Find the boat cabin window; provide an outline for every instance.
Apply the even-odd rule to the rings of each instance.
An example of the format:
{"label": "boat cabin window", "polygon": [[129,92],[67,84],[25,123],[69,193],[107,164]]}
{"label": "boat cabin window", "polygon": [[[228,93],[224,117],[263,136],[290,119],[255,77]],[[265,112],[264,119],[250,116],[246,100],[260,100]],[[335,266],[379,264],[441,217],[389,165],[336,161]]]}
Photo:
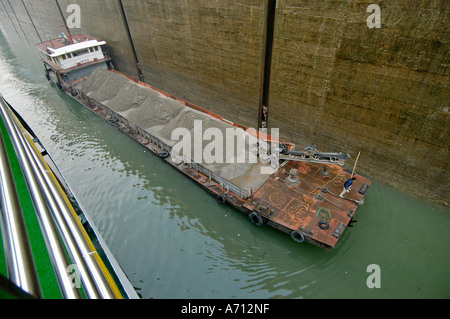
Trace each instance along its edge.
{"label": "boat cabin window", "polygon": [[90,52],[86,49],[84,50],[82,50],[74,52],[72,54],[73,57],[79,56],[84,54],[88,54]]}

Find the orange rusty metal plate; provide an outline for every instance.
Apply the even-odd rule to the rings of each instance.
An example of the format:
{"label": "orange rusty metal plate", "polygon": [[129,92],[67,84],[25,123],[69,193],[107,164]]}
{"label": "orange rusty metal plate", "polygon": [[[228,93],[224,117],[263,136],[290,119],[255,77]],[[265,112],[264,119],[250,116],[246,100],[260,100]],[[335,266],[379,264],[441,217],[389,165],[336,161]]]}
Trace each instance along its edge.
{"label": "orange rusty metal plate", "polygon": [[[371,182],[363,177],[355,175],[356,179],[349,193],[344,194],[344,200],[338,196],[342,192],[344,182],[351,177],[351,174],[338,165],[320,164],[304,162],[289,161],[270,177],[267,181],[244,206],[248,209],[258,211],[273,223],[291,231],[300,230],[304,236],[315,242],[331,247],[335,246],[340,236],[355,214],[358,204],[354,201],[361,201],[365,197],[358,192],[365,182],[369,187]],[[292,168],[298,172],[298,181],[293,178],[289,178]],[[321,174],[325,166],[329,166],[329,176],[324,178]],[[322,222],[325,229],[318,227],[321,220],[327,223]]]}

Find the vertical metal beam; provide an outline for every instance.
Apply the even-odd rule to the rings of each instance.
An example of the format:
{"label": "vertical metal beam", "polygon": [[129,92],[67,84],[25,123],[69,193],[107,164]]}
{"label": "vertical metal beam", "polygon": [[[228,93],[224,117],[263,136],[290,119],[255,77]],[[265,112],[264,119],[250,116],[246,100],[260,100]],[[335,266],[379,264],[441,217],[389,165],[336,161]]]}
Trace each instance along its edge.
{"label": "vertical metal beam", "polygon": [[275,20],[276,6],[276,0],[265,0],[265,9],[266,13],[265,18],[265,23],[263,39],[263,47],[262,58],[263,58],[261,74],[261,83],[259,107],[258,122],[258,126],[260,129],[263,125],[263,121],[267,127],[267,119],[269,106],[270,81],[272,58],[272,54],[274,35]]}
{"label": "vertical metal beam", "polygon": [[29,40],[24,30],[23,29],[21,24],[20,23],[19,19],[18,19],[14,9],[9,0],[7,0],[15,17],[18,24],[28,43],[29,41]]}
{"label": "vertical metal beam", "polygon": [[12,20],[10,15],[9,14],[8,10],[6,8],[5,3],[4,5],[3,0],[0,1],[1,2],[6,13],[13,27],[17,34],[18,36],[19,34],[19,33]]}
{"label": "vertical metal beam", "polygon": [[126,29],[129,42],[132,49],[133,54],[136,65],[137,71],[140,81],[144,82],[145,79],[141,69],[138,57],[134,43],[129,26],[122,0],[118,0],[119,6],[120,7],[123,20]]}
{"label": "vertical metal beam", "polygon": [[43,42],[41,37],[33,20],[26,5],[25,4],[24,0],[22,0],[22,3],[31,22],[33,26],[40,41],[41,42]]}

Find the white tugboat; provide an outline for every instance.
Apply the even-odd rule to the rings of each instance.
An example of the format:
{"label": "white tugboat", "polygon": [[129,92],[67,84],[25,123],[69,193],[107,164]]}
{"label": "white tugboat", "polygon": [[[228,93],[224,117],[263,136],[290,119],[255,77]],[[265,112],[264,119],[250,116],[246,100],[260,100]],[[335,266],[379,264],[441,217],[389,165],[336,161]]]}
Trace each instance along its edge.
{"label": "white tugboat", "polygon": [[95,70],[99,68],[105,69],[109,69],[113,68],[106,46],[106,42],[91,36],[82,34],[66,36],[63,32],[59,38],[50,40],[35,45],[44,55],[42,60],[44,64],[47,79],[53,81],[59,88],[69,92],[72,92],[72,86],[89,76]]}

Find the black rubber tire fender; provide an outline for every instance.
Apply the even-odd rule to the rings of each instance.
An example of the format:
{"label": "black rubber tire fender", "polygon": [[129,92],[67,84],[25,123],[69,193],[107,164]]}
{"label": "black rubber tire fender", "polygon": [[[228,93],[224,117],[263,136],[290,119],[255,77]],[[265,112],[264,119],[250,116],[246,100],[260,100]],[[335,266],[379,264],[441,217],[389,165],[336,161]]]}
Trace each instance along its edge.
{"label": "black rubber tire fender", "polygon": [[264,223],[264,222],[261,216],[256,212],[253,212],[248,215],[250,220],[252,224],[259,227],[263,225]]}
{"label": "black rubber tire fender", "polygon": [[320,220],[318,224],[319,228],[321,228],[323,230],[327,230],[329,228],[329,224],[328,222],[324,220]]}
{"label": "black rubber tire fender", "polygon": [[300,231],[296,230],[291,233],[291,238],[298,243],[303,243],[305,239],[304,238],[303,234]]}
{"label": "black rubber tire fender", "polygon": [[170,153],[166,151],[164,151],[160,153],[159,152],[158,156],[163,159],[168,158],[170,155]]}
{"label": "black rubber tire fender", "polygon": [[217,196],[217,199],[219,203],[223,205],[224,204],[226,203],[226,199],[224,195],[221,194]]}

